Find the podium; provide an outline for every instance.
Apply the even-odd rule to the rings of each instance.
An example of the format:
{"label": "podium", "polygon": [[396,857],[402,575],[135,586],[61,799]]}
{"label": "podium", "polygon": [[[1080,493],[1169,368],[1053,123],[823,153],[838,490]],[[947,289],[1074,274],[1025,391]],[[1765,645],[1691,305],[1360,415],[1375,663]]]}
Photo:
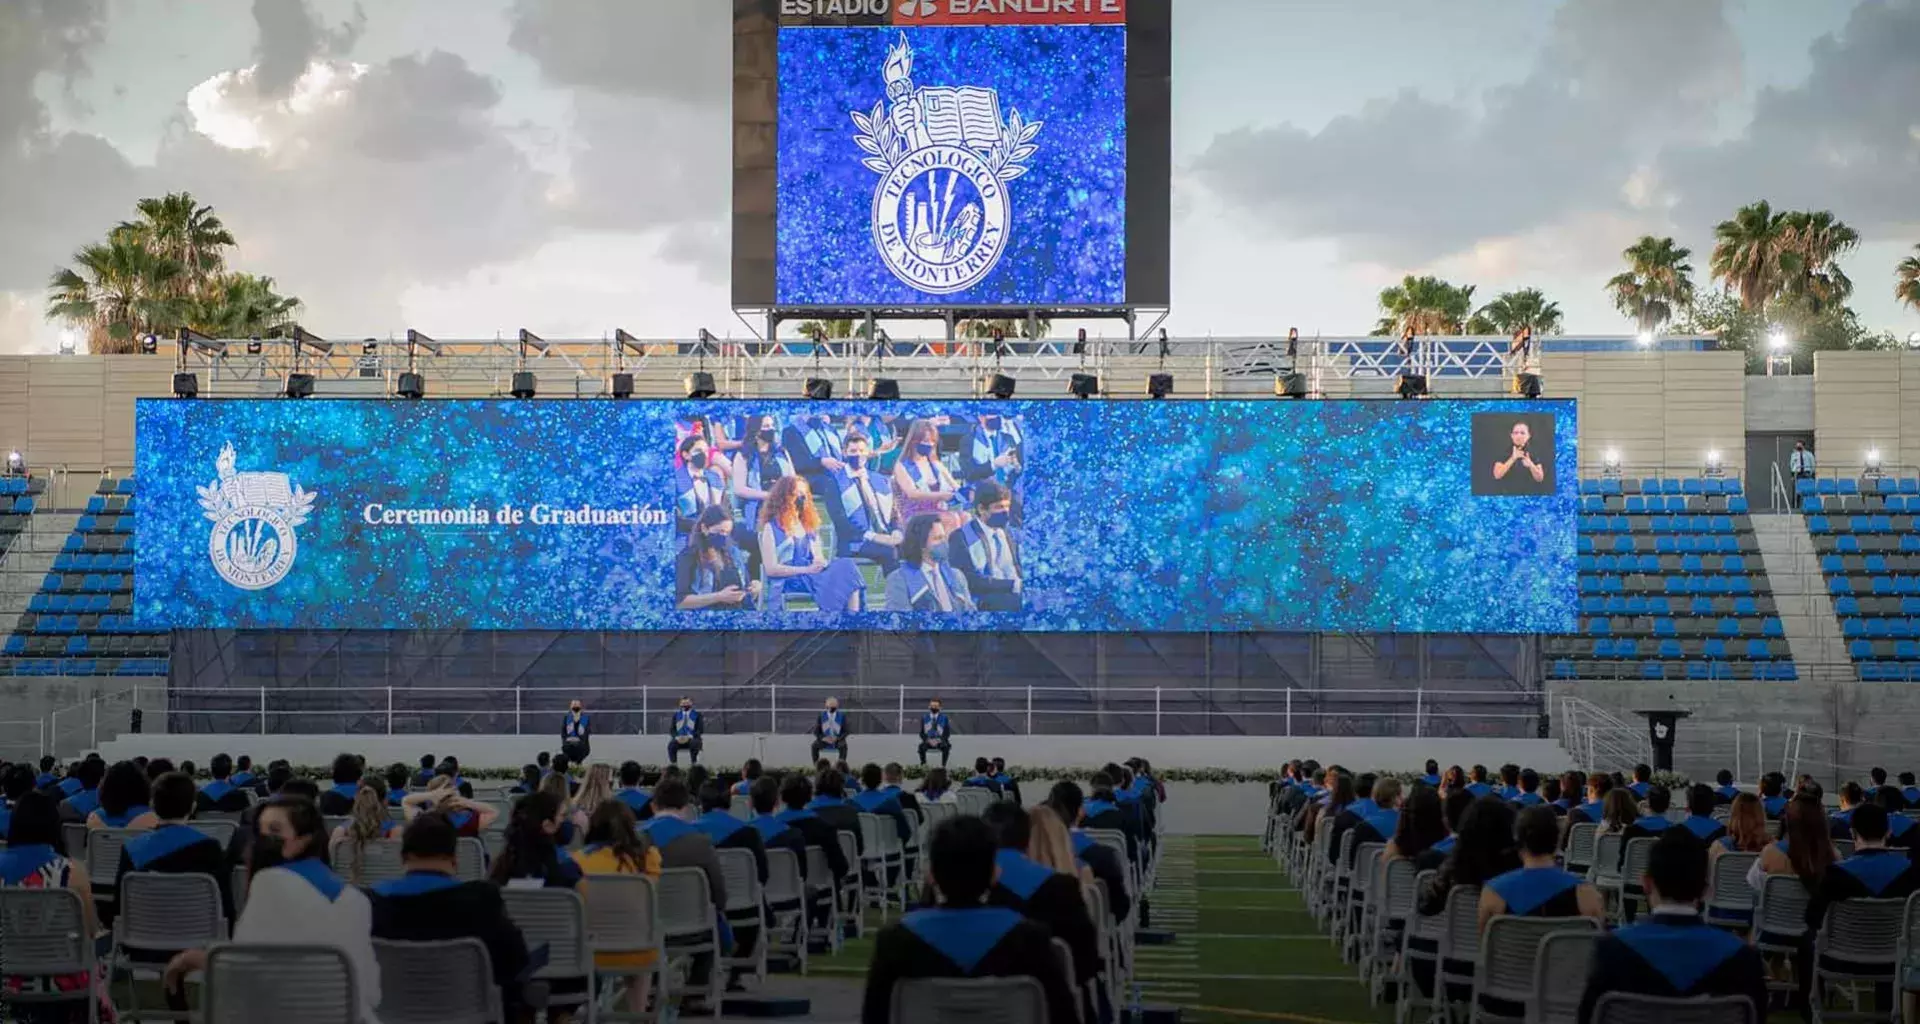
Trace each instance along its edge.
{"label": "podium", "polygon": [[1671,771],[1673,766],[1673,751],[1679,721],[1691,715],[1691,711],[1678,709],[1640,710],[1633,712],[1648,719],[1653,760],[1652,767],[1657,771]]}

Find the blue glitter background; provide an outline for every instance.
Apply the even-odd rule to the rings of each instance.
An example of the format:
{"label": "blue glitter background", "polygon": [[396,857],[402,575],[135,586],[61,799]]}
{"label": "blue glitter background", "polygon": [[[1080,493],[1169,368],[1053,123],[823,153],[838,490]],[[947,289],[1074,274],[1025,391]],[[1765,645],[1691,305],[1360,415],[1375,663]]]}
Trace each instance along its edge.
{"label": "blue glitter background", "polygon": [[[878,413],[873,403],[493,401],[140,401],[135,414],[139,503],[134,612],[145,625],[194,628],[843,629],[1170,631],[1569,632],[1576,624],[1577,425],[1572,401],[1290,402],[899,402],[884,409],[901,417],[1018,415],[1026,432],[1021,564],[1029,610],[1009,613],[683,612],[674,609],[673,557],[679,543],[673,527],[367,526],[360,511],[370,501],[398,508],[577,506],[671,508],[676,489],[672,459],[675,420],[704,416]],[[206,549],[211,528],[195,490],[218,479],[215,461],[224,443],[234,444],[239,472],[280,471],[318,495],[291,573],[271,589],[243,592],[216,575]],[[1475,497],[1469,488],[1471,414],[1521,411],[1556,416],[1556,494],[1545,497]]]}
{"label": "blue glitter background", "polygon": [[917,305],[1122,304],[1125,300],[1126,37],[1123,26],[914,27],[903,30],[914,51],[913,80],[920,86],[983,86],[998,89],[1003,120],[1017,109],[1026,121],[1043,121],[1026,174],[1009,183],[1013,210],[1009,243],[997,266],[976,286],[947,296],[924,293],[895,277],[877,250],[871,232],[872,203],[881,175],[863,165],[851,111],[869,112],[887,96],[883,67],[902,30],[891,28],[794,28],[779,32],[779,94],[776,301],[784,305]]}

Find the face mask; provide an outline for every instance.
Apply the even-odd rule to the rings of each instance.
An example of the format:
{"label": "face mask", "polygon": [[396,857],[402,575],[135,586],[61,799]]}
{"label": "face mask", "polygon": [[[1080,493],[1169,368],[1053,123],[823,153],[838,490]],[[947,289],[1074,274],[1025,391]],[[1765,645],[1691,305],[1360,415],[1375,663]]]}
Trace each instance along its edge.
{"label": "face mask", "polygon": [[866,468],[868,456],[863,455],[852,455],[848,457],[848,461],[853,469],[857,471],[863,470]]}
{"label": "face mask", "polygon": [[692,467],[697,470],[702,470],[706,468],[708,464],[708,453],[701,451],[696,451],[690,455],[689,462]]}
{"label": "face mask", "polygon": [[691,705],[684,704],[680,706],[680,710],[684,712],[691,710]]}
{"label": "face mask", "polygon": [[940,711],[940,707],[936,705],[937,706],[930,706],[928,710],[932,714],[938,714]]}
{"label": "face mask", "polygon": [[988,515],[985,521],[988,526],[994,528],[1005,528],[1010,522],[1010,512],[1006,511],[996,511]]}
{"label": "face mask", "polygon": [[829,422],[827,416],[814,416],[811,421],[813,426],[822,428],[827,426]]}
{"label": "face mask", "polygon": [[795,502],[796,509],[805,509],[809,503],[809,497],[803,494],[801,495],[796,495]]}
{"label": "face mask", "polygon": [[987,416],[984,420],[985,427],[990,430],[997,430],[1000,426],[1000,417],[996,416]]}
{"label": "face mask", "polygon": [[916,443],[916,451],[923,456],[929,456],[933,454],[935,447],[934,443],[924,442]]}
{"label": "face mask", "polygon": [[929,558],[936,563],[943,563],[949,560],[949,550],[943,543],[929,547],[927,554]]}
{"label": "face mask", "polygon": [[732,540],[731,534],[726,532],[706,534],[708,546],[716,551],[723,551],[728,548]]}
{"label": "face mask", "polygon": [[255,874],[268,869],[288,863],[283,840],[278,837],[266,835],[257,835],[253,841],[250,853],[252,869]]}
{"label": "face mask", "polygon": [[774,440],[775,434],[774,430],[767,428],[763,428],[758,433],[758,437],[761,442],[770,443]]}

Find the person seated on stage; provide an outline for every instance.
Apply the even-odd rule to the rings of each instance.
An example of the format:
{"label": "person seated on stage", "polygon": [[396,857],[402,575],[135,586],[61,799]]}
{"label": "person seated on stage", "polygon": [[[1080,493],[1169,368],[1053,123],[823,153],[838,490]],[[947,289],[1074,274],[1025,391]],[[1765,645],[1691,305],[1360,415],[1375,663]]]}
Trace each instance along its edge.
{"label": "person seated on stage", "polygon": [[860,811],[892,819],[897,833],[903,844],[912,837],[913,827],[905,813],[898,790],[886,789],[883,769],[878,764],[868,763],[861,770],[861,791],[852,797],[852,802]]}
{"label": "person seated on stage", "polygon": [[[405,876],[375,884],[371,889],[371,936],[388,942],[437,942],[468,938],[479,939],[487,950],[494,984],[499,987],[508,1020],[515,1019],[525,1000],[520,990],[531,959],[525,937],[508,913],[499,887],[482,880],[463,882],[458,878],[458,836],[443,814],[432,812],[419,816],[406,826],[400,845]],[[393,978],[389,984],[404,984],[412,979]]]}
{"label": "person seated on stage", "polygon": [[643,768],[638,762],[629,760],[620,765],[618,776],[619,787],[613,797],[627,806],[634,814],[637,821],[643,821],[652,816],[652,794],[642,786]]}
{"label": "person seated on stage", "polygon": [[986,788],[996,797],[1003,796],[1003,790],[999,783],[992,778],[992,763],[988,758],[980,757],[975,760],[972,774],[962,782],[962,787]]}
{"label": "person seated on stage", "polygon": [[213,780],[198,791],[195,800],[196,810],[201,813],[238,813],[245,810],[250,804],[246,791],[232,783],[233,761],[226,753],[219,753],[212,758],[208,767]]}
{"label": "person seated on stage", "polygon": [[583,874],[572,859],[563,855],[558,840],[566,807],[553,793],[543,789],[515,801],[506,827],[504,848],[493,860],[489,876],[497,886],[529,888],[577,888]]}
{"label": "person seated on stage", "polygon": [[837,697],[827,697],[823,711],[817,717],[813,727],[813,741],[810,748],[810,759],[817,761],[821,758],[822,752],[829,750],[836,751],[842,760],[848,756],[849,725],[846,714],[841,711]]}
{"label": "person seated on stage", "polygon": [[961,573],[980,611],[1017,612],[1024,608],[1023,579],[1018,566],[1019,552],[1018,542],[1009,529],[1011,521],[1011,494],[1003,485],[992,480],[983,480],[973,487],[974,515],[949,535],[949,563]]}
{"label": "person seated on stage", "polygon": [[[87,819],[88,828],[146,829],[156,827],[159,819],[150,811],[150,781],[138,765],[130,761],[114,763],[100,785],[98,806]],[[103,885],[96,883],[96,889],[106,889]]]}
{"label": "person seated on stage", "polygon": [[687,752],[693,764],[697,764],[703,747],[704,717],[694,706],[691,698],[683,695],[672,718],[668,735],[670,764],[677,765],[681,751]]}
{"label": "person seated on stage", "polygon": [[1600,893],[1581,876],[1561,869],[1557,856],[1559,833],[1558,820],[1544,807],[1529,807],[1516,817],[1514,830],[1521,867],[1491,879],[1481,893],[1478,914],[1482,931],[1493,917],[1505,915],[1540,917],[1588,917],[1605,922],[1605,905]]}
{"label": "person seated on stage", "polygon": [[1691,786],[1687,791],[1687,802],[1689,815],[1680,825],[1706,844],[1716,844],[1726,833],[1726,827],[1712,816],[1717,803],[1714,790],[1702,783]]}
{"label": "person seated on stage", "polygon": [[1003,793],[1017,804],[1023,804],[1017,781],[1008,773],[1005,759],[1001,757],[993,757],[990,762],[990,776],[996,785],[1000,787]]}
{"label": "person seated on stage", "polygon": [[762,775],[764,770],[761,761],[756,758],[749,758],[743,765],[740,780],[734,784],[731,791],[734,796],[743,798],[749,796],[753,785]]}
{"label": "person seated on stage", "polygon": [[820,534],[822,519],[810,484],[804,476],[787,476],[776,482],[761,510],[758,528],[763,574],[768,580],[766,607],[773,611],[784,611],[791,594],[811,595],[819,611],[858,611],[863,603],[867,584],[851,558],[831,557]]}
{"label": "person seated on stage", "polygon": [[585,763],[591,753],[592,725],[591,716],[583,711],[582,702],[576,698],[570,702],[569,709],[563,717],[561,729],[561,751],[575,763]]}
{"label": "person seated on stage", "polygon": [[850,428],[844,439],[844,467],[825,474],[820,491],[835,527],[838,556],[865,559],[876,563],[884,576],[898,566],[898,549],[904,537],[894,506],[890,487],[873,464],[871,439],[859,428]]}
{"label": "person seated on stage", "polygon": [[986,823],[975,817],[960,817],[941,822],[927,843],[937,907],[911,912],[878,934],[869,966],[861,1024],[888,1024],[892,1019],[893,986],[904,979],[931,978],[1034,977],[1046,992],[1049,1024],[1078,1024],[1080,1001],[1059,965],[1048,929],[1005,907],[986,905],[997,872],[995,835]]}
{"label": "person seated on stage", "polygon": [[332,768],[332,787],[321,794],[319,808],[324,816],[345,816],[351,813],[353,801],[364,772],[364,763],[357,755],[342,753],[335,758]]}
{"label": "person seated on stage", "polygon": [[1071,781],[1060,781],[1050,790],[1045,804],[1069,827],[1069,839],[1077,859],[1086,866],[1106,891],[1107,905],[1115,923],[1125,920],[1131,909],[1131,901],[1127,891],[1127,869],[1118,851],[1102,845],[1086,834],[1084,796],[1078,784]]}
{"label": "person seated on stage", "polygon": [[920,765],[924,767],[927,762],[927,753],[931,750],[939,750],[941,757],[941,766],[944,770],[951,756],[953,731],[948,717],[943,713],[941,701],[935,698],[930,700],[927,712],[922,716],[919,728],[919,739],[918,756]]}
{"label": "person seated on stage", "polygon": [[1009,802],[999,802],[988,808],[981,817],[994,834],[996,844],[995,863],[998,873],[987,902],[1021,912],[1023,916],[1042,925],[1071,949],[1078,985],[1084,985],[1096,977],[1100,967],[1098,932],[1091,918],[1076,875],[1059,872],[1034,862],[1026,853],[1032,841],[1032,821],[1027,811]]}
{"label": "person seated on stage", "polygon": [[[663,779],[653,793],[654,816],[641,825],[642,830],[660,850],[663,869],[694,868],[706,873],[714,913],[721,929],[721,946],[723,951],[732,944],[732,932],[724,913],[727,898],[724,876],[712,838],[693,823],[686,783],[678,779]],[[688,983],[690,993],[706,990],[714,964],[714,953],[703,953],[694,955]],[[682,1014],[701,1015],[707,1009],[704,999],[693,997],[683,1004]]]}
{"label": "person seated on stage", "polygon": [[914,611],[948,613],[977,611],[965,577],[948,562],[950,552],[948,526],[938,515],[922,514],[908,519],[900,551],[901,565],[886,577],[886,610],[896,612]]}
{"label": "person seated on stage", "polygon": [[1765,1020],[1768,1008],[1767,974],[1761,955],[1741,937],[1706,923],[1696,907],[1707,891],[1707,867],[1696,839],[1680,830],[1670,830],[1653,845],[1642,885],[1653,910],[1640,922],[1599,939],[1578,1014],[1579,1024],[1592,1024],[1600,999],[1608,993],[1634,993],[1670,998],[1738,995],[1753,1002],[1753,1020]]}
{"label": "person seated on stage", "polygon": [[[131,838],[122,848],[116,878],[132,872],[153,872],[169,874],[200,874],[211,878],[219,891],[223,914],[230,923],[234,918],[234,905],[225,848],[220,841],[189,826],[195,803],[193,778],[177,771],[163,776],[153,784],[151,803],[158,822],[153,831]],[[152,962],[164,963],[172,954],[145,958]],[[102,924],[111,924],[113,914],[102,912]]]}
{"label": "person seated on stage", "polygon": [[688,543],[675,557],[676,607],[682,610],[738,611],[756,609],[761,606],[762,582],[751,573],[749,552],[736,542],[737,525],[727,509],[711,505],[700,513]]}
{"label": "person seated on stage", "polygon": [[806,806],[815,816],[837,830],[852,834],[856,841],[856,852],[865,853],[864,840],[858,822],[859,809],[845,798],[845,776],[837,770],[828,770],[820,775],[814,797]]}
{"label": "person seated on stage", "polygon": [[904,791],[904,768],[899,762],[890,762],[884,766],[881,790],[893,795],[904,811],[915,812],[919,811],[919,802],[915,794]]}

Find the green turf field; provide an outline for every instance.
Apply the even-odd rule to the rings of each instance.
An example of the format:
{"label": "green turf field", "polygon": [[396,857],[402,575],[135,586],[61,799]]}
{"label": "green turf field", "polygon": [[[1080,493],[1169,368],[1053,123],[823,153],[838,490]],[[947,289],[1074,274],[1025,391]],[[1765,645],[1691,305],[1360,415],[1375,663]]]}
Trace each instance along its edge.
{"label": "green turf field", "polygon": [[[1177,933],[1173,946],[1137,946],[1138,974],[1145,1003],[1179,1005],[1188,1022],[1289,1021],[1304,1024],[1391,1021],[1391,1007],[1369,1008],[1365,988],[1308,916],[1300,897],[1253,836],[1168,837],[1156,889],[1150,900],[1152,926]],[[871,947],[868,940],[850,940],[839,956],[813,958],[812,971],[827,976],[863,976]]]}

